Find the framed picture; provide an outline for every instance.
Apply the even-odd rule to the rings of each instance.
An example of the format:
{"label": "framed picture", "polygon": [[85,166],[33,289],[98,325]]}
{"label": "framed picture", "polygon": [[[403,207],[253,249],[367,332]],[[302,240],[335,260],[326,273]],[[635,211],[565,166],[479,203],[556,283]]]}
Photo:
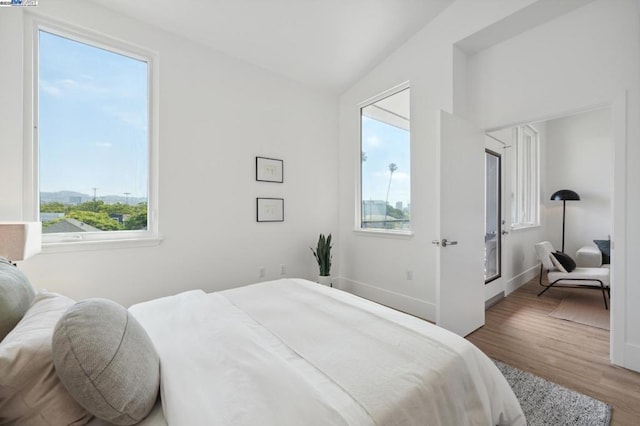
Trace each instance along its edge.
{"label": "framed picture", "polygon": [[284,199],[280,198],[257,198],[257,222],[280,222],[284,221]]}
{"label": "framed picture", "polygon": [[263,157],[256,157],[256,181],[272,182],[283,183],[283,160],[267,158]]}

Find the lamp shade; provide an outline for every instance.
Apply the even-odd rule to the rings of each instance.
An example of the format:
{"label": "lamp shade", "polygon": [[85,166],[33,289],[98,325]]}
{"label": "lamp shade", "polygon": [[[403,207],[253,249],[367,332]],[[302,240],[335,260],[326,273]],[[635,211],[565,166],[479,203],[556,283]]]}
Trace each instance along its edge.
{"label": "lamp shade", "polygon": [[41,222],[0,222],[0,257],[3,257],[13,262],[24,260],[41,251],[42,227]]}
{"label": "lamp shade", "polygon": [[574,191],[567,189],[562,189],[557,191],[552,194],[550,200],[562,201],[563,200],[580,200],[580,196]]}

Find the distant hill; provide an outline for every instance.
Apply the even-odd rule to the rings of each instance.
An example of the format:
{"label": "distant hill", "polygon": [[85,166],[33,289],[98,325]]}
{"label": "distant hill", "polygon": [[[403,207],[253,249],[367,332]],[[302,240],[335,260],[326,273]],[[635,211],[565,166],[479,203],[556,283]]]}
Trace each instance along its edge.
{"label": "distant hill", "polygon": [[[93,200],[93,196],[86,194],[73,191],[58,191],[56,192],[41,192],[40,197],[41,203],[59,202],[65,204],[79,204]],[[135,205],[142,202],[146,202],[148,200],[143,197],[129,197],[117,195],[109,195],[105,196],[98,196],[97,199],[103,201],[108,204],[122,203],[123,204],[127,203],[130,205]]]}

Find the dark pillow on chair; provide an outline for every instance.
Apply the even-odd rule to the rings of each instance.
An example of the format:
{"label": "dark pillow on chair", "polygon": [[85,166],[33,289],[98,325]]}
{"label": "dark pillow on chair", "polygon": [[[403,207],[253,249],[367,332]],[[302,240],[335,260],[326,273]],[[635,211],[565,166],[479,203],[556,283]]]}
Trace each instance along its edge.
{"label": "dark pillow on chair", "polygon": [[576,264],[574,260],[568,255],[567,254],[562,252],[557,251],[551,254],[553,254],[553,255],[564,268],[567,272],[571,272],[572,271],[576,268]]}
{"label": "dark pillow on chair", "polygon": [[600,250],[602,254],[602,263],[605,264],[610,264],[610,240],[593,240]]}

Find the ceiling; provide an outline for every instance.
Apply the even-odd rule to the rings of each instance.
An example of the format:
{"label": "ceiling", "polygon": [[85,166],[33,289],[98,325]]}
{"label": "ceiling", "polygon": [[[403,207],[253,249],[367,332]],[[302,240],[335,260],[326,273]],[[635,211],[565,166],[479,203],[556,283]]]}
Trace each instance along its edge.
{"label": "ceiling", "polygon": [[90,0],[94,3],[205,45],[211,48],[304,84],[336,93],[346,90],[376,64],[398,47],[454,1],[452,0],[182,0]]}

